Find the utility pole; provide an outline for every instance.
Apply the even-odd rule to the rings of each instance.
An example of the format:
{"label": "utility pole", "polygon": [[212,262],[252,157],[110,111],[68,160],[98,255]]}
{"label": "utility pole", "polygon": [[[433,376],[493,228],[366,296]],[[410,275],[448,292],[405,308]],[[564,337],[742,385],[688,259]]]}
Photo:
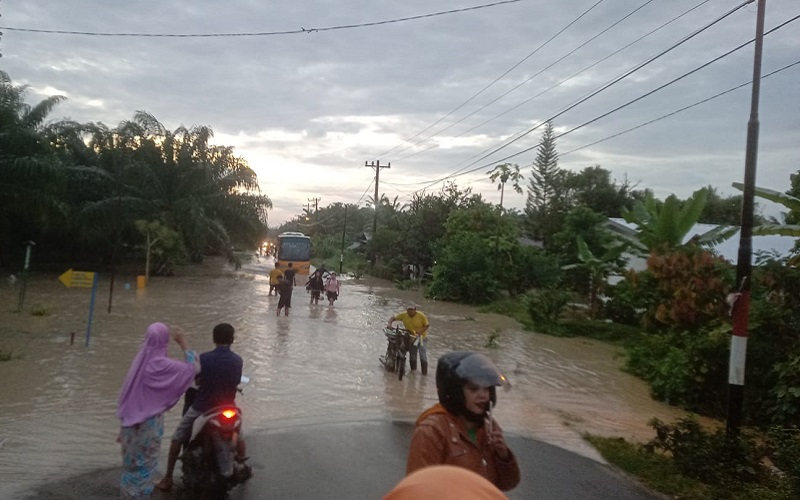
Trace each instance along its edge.
{"label": "utility pole", "polygon": [[317,218],[318,206],[318,204],[321,199],[322,198],[316,197],[314,198],[310,198],[308,199],[309,203],[309,212],[310,210],[310,202],[314,202],[315,211],[314,209],[315,219]]}
{"label": "utility pole", "polygon": [[[380,160],[371,162],[365,161],[365,166],[375,169],[375,188],[373,201],[374,209],[374,214],[372,232],[372,238],[375,238],[377,227],[377,215],[379,202],[378,198],[379,194],[379,173],[381,168],[390,168],[390,162],[386,165],[380,165]],[[371,259],[372,265],[376,264],[374,251]]]}
{"label": "utility pole", "polygon": [[759,120],[758,116],[766,0],[758,1],[750,116],[747,129],[747,136],[740,238],[737,264],[736,283],[739,288],[733,299],[732,309],[733,325],[731,340],[729,368],[729,384],[726,429],[727,436],[738,435],[741,427],[744,390],[745,363],[747,346],[752,264],[752,239],[755,185],[759,128]]}
{"label": "utility pole", "polygon": [[341,250],[340,257],[339,274],[342,275],[343,265],[344,248],[345,242],[346,227],[347,219],[347,203],[344,206],[344,219],[342,231],[342,235]]}

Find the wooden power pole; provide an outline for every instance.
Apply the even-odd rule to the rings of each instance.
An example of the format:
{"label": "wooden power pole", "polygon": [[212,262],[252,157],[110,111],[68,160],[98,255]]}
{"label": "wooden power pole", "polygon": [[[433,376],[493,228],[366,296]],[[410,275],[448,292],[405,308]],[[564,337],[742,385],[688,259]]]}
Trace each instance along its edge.
{"label": "wooden power pole", "polygon": [[[374,238],[377,230],[377,214],[379,202],[378,198],[379,194],[379,173],[382,168],[390,168],[390,162],[386,165],[380,165],[380,160],[376,161],[370,162],[365,161],[365,166],[375,169],[375,188],[373,202],[374,208],[374,212],[372,232],[372,238]],[[371,261],[374,266],[375,263],[375,255],[373,251]]]}

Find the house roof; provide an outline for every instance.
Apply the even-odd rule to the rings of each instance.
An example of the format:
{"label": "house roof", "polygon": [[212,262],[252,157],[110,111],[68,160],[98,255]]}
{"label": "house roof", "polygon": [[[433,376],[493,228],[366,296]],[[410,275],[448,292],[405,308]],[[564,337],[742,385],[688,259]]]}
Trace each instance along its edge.
{"label": "house roof", "polygon": [[[789,236],[774,235],[752,236],[752,250],[754,257],[758,252],[767,251],[775,251],[779,257],[789,257],[797,239]],[[727,260],[734,263],[738,261],[738,252],[741,234],[740,229],[730,238],[713,246],[713,250]],[[636,225],[628,222],[621,218],[608,218],[612,229],[630,234],[635,234]],[[683,243],[686,243],[694,237],[704,234],[718,226],[713,224],[696,223],[685,237]]]}

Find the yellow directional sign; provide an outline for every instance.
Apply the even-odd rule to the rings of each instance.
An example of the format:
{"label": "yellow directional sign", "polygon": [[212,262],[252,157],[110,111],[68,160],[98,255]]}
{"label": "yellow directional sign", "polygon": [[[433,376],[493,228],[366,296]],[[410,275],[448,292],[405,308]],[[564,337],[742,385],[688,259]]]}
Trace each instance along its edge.
{"label": "yellow directional sign", "polygon": [[73,269],[69,269],[57,278],[67,287],[90,288],[93,286],[95,272],[73,271]]}

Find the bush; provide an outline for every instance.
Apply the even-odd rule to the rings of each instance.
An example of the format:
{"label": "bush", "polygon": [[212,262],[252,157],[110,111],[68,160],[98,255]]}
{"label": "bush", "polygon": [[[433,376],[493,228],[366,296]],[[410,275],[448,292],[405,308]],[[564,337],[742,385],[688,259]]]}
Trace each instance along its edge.
{"label": "bush", "polygon": [[680,472],[684,475],[711,485],[722,485],[727,489],[732,490],[745,484],[769,482],[770,471],[761,462],[766,453],[766,448],[759,445],[753,437],[743,433],[735,436],[729,435],[721,428],[712,433],[706,432],[694,417],[684,417],[674,424],[666,424],[655,418],[649,423],[656,430],[656,437],[644,447],[651,452],[659,451],[669,455]]}
{"label": "bush", "polygon": [[710,331],[669,333],[644,335],[627,345],[628,358],[625,369],[650,383],[653,397],[668,403],[713,416],[723,416],[726,398],[725,394],[728,360],[728,347],[729,339],[726,328],[720,328]]}
{"label": "bush", "polygon": [[437,262],[433,269],[433,277],[427,293],[430,297],[443,300],[449,300],[474,304],[484,304],[490,302],[497,297],[501,288],[492,260],[492,251],[488,242],[475,233],[461,232],[448,238],[448,242],[439,250]]}
{"label": "bush", "polygon": [[569,292],[560,288],[548,288],[531,291],[527,295],[527,310],[533,322],[536,326],[542,325],[546,328],[556,324],[567,305],[570,297]]}

